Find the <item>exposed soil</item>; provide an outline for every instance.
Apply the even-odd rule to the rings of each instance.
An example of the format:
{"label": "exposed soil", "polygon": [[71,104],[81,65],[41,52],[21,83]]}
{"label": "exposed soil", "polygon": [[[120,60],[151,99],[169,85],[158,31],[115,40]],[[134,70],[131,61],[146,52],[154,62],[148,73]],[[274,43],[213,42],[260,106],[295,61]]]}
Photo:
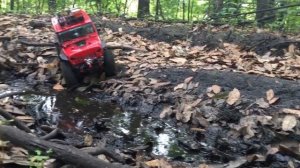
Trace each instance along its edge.
{"label": "exposed soil", "polygon": [[[193,46],[202,46],[206,45],[208,50],[224,47],[222,42],[233,43],[239,45],[243,49],[249,51],[253,51],[260,55],[262,55],[270,51],[270,49],[277,49],[272,51],[273,55],[279,56],[284,54],[283,50],[293,41],[286,36],[272,33],[264,32],[259,33],[251,31],[253,29],[246,30],[242,27],[238,29],[228,26],[215,27],[207,25],[190,25],[178,23],[170,24],[171,25],[160,23],[146,22],[141,24],[137,22],[130,23],[117,20],[116,21],[112,20],[99,20],[99,18],[93,18],[98,23],[98,27],[105,28],[109,28],[115,32],[117,32],[121,29],[126,33],[136,33],[147,39],[157,41],[163,41],[169,43],[175,43],[176,45],[176,40],[190,41]],[[296,44],[300,46],[299,40]]]}

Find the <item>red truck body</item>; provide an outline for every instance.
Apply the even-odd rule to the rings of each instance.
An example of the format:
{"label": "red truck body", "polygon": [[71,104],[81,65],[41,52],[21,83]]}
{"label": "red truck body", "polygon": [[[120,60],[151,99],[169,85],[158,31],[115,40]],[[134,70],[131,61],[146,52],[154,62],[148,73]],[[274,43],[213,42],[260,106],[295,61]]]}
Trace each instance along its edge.
{"label": "red truck body", "polygon": [[96,59],[100,59],[99,63],[102,63],[101,58],[103,55],[103,50],[101,40],[97,32],[97,30],[94,24],[86,12],[81,9],[77,9],[79,10],[74,10],[65,15],[59,15],[51,19],[53,27],[57,35],[60,46],[62,52],[67,58],[70,63],[75,66],[81,64],[85,63],[89,65]]}

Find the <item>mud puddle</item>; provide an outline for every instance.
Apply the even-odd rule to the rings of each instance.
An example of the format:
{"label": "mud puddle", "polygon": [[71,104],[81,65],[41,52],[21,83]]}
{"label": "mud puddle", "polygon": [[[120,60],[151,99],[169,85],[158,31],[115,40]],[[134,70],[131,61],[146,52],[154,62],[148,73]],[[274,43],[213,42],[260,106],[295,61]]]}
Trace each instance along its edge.
{"label": "mud puddle", "polygon": [[84,136],[88,134],[93,136],[94,142],[101,141],[105,141],[107,147],[114,149],[118,149],[132,155],[142,150],[148,157],[165,157],[172,160],[193,163],[197,160],[198,162],[205,159],[186,144],[193,143],[194,135],[189,133],[189,128],[181,125],[177,125],[173,120],[162,120],[146,115],[141,114],[137,111],[127,111],[122,109],[117,103],[113,102],[108,98],[99,100],[96,95],[86,94],[61,92],[50,96],[38,95],[26,95],[13,97],[16,100],[27,102],[27,107],[26,112],[35,118],[37,122],[37,128],[41,125],[51,125],[60,128],[64,133],[74,135],[66,138],[65,141],[79,144],[83,144]]}

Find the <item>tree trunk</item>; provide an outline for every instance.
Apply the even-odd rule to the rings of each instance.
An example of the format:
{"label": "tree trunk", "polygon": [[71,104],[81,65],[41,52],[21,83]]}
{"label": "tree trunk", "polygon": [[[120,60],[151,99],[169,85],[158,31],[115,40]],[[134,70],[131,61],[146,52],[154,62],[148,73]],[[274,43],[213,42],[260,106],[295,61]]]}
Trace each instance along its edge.
{"label": "tree trunk", "polygon": [[128,0],[125,0],[124,8],[123,13],[125,16],[127,14],[127,10]]}
{"label": "tree trunk", "polygon": [[191,5],[191,0],[188,0],[188,21],[190,21],[190,17]]}
{"label": "tree trunk", "polygon": [[156,0],[156,10],[155,8],[156,11],[155,16],[155,20],[158,20],[159,18],[159,0]]}
{"label": "tree trunk", "polygon": [[183,11],[183,22],[185,19],[185,0],[182,1]]}
{"label": "tree trunk", "polygon": [[144,18],[145,16],[149,16],[150,14],[150,9],[149,11],[150,4],[150,0],[139,0],[138,3],[138,12],[137,17],[140,18]]}
{"label": "tree trunk", "polygon": [[56,0],[48,0],[48,9],[50,13],[50,14],[54,14],[56,11]]}
{"label": "tree trunk", "polygon": [[[267,11],[263,12],[257,12],[256,15],[256,19],[258,27],[263,27],[266,23],[270,23],[274,21],[276,17],[275,16],[275,11]],[[275,2],[275,0],[257,0],[257,4],[256,11],[258,11],[266,9],[274,8]]]}
{"label": "tree trunk", "polygon": [[214,0],[213,3],[213,9],[214,13],[218,13],[222,10],[224,2],[223,0]]}
{"label": "tree trunk", "polygon": [[209,16],[215,20],[216,21],[218,21],[219,20],[217,16],[218,16],[218,12],[219,14],[223,8],[224,2],[223,0],[213,0],[212,2],[211,0],[210,6],[209,8],[211,12],[208,12]]}
{"label": "tree trunk", "polygon": [[10,10],[13,11],[14,9],[14,0],[10,0]]}

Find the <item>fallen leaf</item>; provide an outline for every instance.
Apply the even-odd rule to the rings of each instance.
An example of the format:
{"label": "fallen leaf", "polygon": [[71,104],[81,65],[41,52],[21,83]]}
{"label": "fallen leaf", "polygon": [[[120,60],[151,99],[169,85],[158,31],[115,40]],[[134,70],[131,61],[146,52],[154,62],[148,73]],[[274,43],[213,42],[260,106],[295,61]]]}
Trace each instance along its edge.
{"label": "fallen leaf", "polygon": [[183,115],[181,120],[185,123],[189,121],[190,121],[191,117],[193,113],[192,106],[188,104],[187,103],[184,107],[183,114],[182,112]]}
{"label": "fallen leaf", "polygon": [[212,85],[211,88],[212,89],[213,93],[217,94],[221,92],[221,87],[217,85]]}
{"label": "fallen leaf", "polygon": [[185,83],[182,83],[178,84],[178,85],[174,87],[174,91],[181,89],[185,89],[185,85],[187,88],[187,85]]}
{"label": "fallen leaf", "polygon": [[170,82],[159,82],[161,83],[157,83],[153,85],[153,88],[156,89],[161,87],[170,85],[172,83]]}
{"label": "fallen leaf", "polygon": [[93,137],[90,135],[88,134],[84,136],[84,145],[87,146],[91,146],[93,142]]}
{"label": "fallen leaf", "polygon": [[268,103],[263,99],[265,98],[259,98],[261,99],[257,99],[255,103],[258,105],[259,105],[260,108],[269,108],[269,103]]}
{"label": "fallen leaf", "polygon": [[296,117],[300,117],[300,110],[292,109],[291,109],[286,108],[282,109],[282,112],[289,114],[293,114],[298,116]]}
{"label": "fallen leaf", "polygon": [[36,55],[32,53],[26,53],[27,56],[33,59],[34,57],[35,59]]}
{"label": "fallen leaf", "polygon": [[237,160],[231,161],[227,164],[229,165],[224,168],[230,168],[245,167],[241,165],[245,164],[247,161],[248,160],[244,157],[240,157],[240,158],[235,159]]}
{"label": "fallen leaf", "polygon": [[189,77],[185,79],[184,82],[184,83],[188,84],[190,82],[192,82],[190,81],[194,78],[193,77]]}
{"label": "fallen leaf", "polygon": [[279,97],[275,97],[269,101],[269,103],[270,105],[276,103],[279,99]]}
{"label": "fallen leaf", "polygon": [[20,120],[27,123],[33,123],[34,122],[34,118],[30,116],[19,116],[15,117],[19,120]]}
{"label": "fallen leaf", "polygon": [[0,146],[1,148],[6,147],[8,146],[9,142],[10,141],[4,141],[0,140]]}
{"label": "fallen leaf", "polygon": [[238,89],[235,88],[229,93],[228,98],[226,101],[229,105],[232,105],[237,102],[240,98],[240,93]]}
{"label": "fallen leaf", "polygon": [[6,111],[14,114],[21,115],[25,115],[25,113],[20,109],[16,107],[9,104],[5,104],[4,108],[5,110]]}
{"label": "fallen leaf", "polygon": [[125,58],[129,59],[127,60],[134,62],[138,62],[139,60],[134,56],[130,56]]}
{"label": "fallen leaf", "polygon": [[64,90],[64,87],[58,83],[54,85],[53,88],[55,90],[59,91]]}
{"label": "fallen leaf", "polygon": [[5,90],[9,88],[9,85],[5,84],[0,84],[0,90]]}
{"label": "fallen leaf", "polygon": [[267,91],[266,94],[267,100],[269,101],[274,98],[275,95],[273,90],[271,89]]}
{"label": "fallen leaf", "polygon": [[160,118],[165,118],[165,117],[170,115],[172,113],[172,109],[171,106],[166,106],[166,108],[165,106],[160,114]]}
{"label": "fallen leaf", "polygon": [[156,159],[154,160],[153,160],[145,162],[145,164],[151,168],[172,168],[172,167],[168,162],[163,159]]}
{"label": "fallen leaf", "polygon": [[284,117],[282,124],[282,130],[285,131],[290,131],[297,125],[297,121],[296,117],[291,115],[288,115]]}
{"label": "fallen leaf", "polygon": [[185,64],[187,60],[188,59],[177,57],[175,58],[170,59],[170,61],[180,64]]}

